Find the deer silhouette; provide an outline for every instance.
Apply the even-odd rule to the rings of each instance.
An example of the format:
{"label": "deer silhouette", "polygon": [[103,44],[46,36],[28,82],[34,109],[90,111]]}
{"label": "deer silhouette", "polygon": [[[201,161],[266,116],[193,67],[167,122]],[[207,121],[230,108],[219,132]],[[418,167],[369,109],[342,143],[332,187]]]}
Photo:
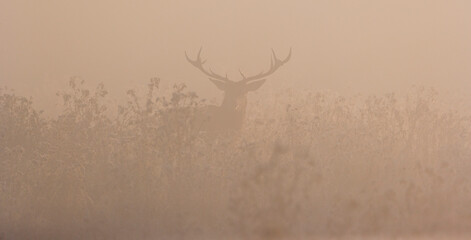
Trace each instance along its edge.
{"label": "deer silhouette", "polygon": [[228,130],[240,130],[243,125],[245,117],[247,104],[247,93],[259,89],[265,82],[267,77],[274,73],[290,59],[291,55],[291,48],[286,58],[282,59],[277,58],[274,50],[272,48],[272,55],[270,67],[267,71],[263,71],[258,74],[251,76],[246,76],[243,72],[239,70],[242,79],[238,81],[230,80],[227,75],[221,75],[214,72],[210,69],[206,70],[203,65],[207,60],[202,60],[201,56],[202,48],[199,49],[196,59],[193,60],[189,58],[185,51],[186,60],[191,64],[207,76],[212,83],[220,90],[224,92],[224,96],[221,105],[217,106],[213,105],[207,106],[202,111],[203,118],[202,130],[212,133],[216,133]]}

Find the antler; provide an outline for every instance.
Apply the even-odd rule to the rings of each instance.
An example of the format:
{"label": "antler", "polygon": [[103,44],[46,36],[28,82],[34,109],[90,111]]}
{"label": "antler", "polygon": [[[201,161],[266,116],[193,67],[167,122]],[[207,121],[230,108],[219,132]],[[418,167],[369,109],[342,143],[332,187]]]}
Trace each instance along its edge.
{"label": "antler", "polygon": [[206,75],[212,79],[218,80],[226,82],[233,82],[227,78],[227,73],[226,76],[222,76],[218,74],[213,72],[211,69],[207,70],[204,69],[203,65],[206,61],[207,60],[202,60],[201,57],[202,47],[201,47],[195,60],[191,60],[188,56],[185,50],[185,53],[186,59],[194,66]]}
{"label": "antler", "polygon": [[275,72],[283,65],[287,62],[288,62],[291,56],[292,51],[291,47],[289,53],[286,58],[282,60],[278,59],[276,55],[274,50],[272,48],[272,56],[271,61],[270,68],[268,71],[259,73],[259,74],[253,76],[247,77],[239,70],[240,73],[243,79],[241,81],[245,82],[246,83],[250,81],[256,80],[267,77]]}

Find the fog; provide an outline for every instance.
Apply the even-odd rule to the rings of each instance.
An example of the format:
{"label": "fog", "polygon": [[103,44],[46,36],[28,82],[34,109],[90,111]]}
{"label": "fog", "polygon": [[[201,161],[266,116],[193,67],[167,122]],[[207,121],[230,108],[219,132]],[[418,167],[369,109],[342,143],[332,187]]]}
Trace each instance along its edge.
{"label": "fog", "polygon": [[[354,1],[208,0],[182,1],[60,1],[0,0],[0,216],[0,239],[251,239],[412,238],[466,238],[471,228],[471,179],[468,175],[471,170],[471,0],[438,1],[412,0],[379,1],[361,0]],[[244,82],[248,77],[269,72],[266,77]],[[218,74],[208,77],[204,70]]]}
{"label": "fog", "polygon": [[432,86],[449,93],[469,96],[471,72],[471,3],[467,1],[301,1],[156,1],[15,1],[2,1],[0,7],[0,47],[0,84],[12,87],[23,94],[33,96],[43,109],[55,102],[54,93],[60,88],[65,88],[70,76],[80,76],[89,83],[105,83],[115,99],[129,88],[137,88],[153,77],[159,77],[170,86],[176,82],[183,82],[206,98],[219,97],[218,92],[207,79],[189,66],[184,57],[184,51],[195,52],[202,46],[208,62],[213,69],[238,77],[238,69],[255,73],[268,67],[271,48],[284,55],[291,46],[295,54],[289,67],[271,78],[265,88],[294,88],[330,90],[343,93],[381,93],[409,89],[413,84]]}

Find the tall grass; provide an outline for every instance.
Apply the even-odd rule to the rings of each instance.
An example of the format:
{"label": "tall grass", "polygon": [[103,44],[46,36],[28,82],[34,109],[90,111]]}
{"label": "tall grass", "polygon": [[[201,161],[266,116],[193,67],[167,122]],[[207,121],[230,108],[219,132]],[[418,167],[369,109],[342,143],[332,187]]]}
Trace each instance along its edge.
{"label": "tall grass", "polygon": [[438,92],[419,88],[403,97],[394,95],[348,98],[325,93],[288,91],[262,99],[251,99],[243,131],[223,134],[211,140],[198,128],[197,113],[207,103],[182,85],[175,85],[172,94],[162,94],[159,89],[159,79],[151,79],[146,96],[139,96],[132,90],[127,92],[128,103],[118,107],[115,117],[107,113],[114,110],[104,104],[107,92],[102,84],[94,90],[85,89],[82,81],[72,79],[68,91],[57,93],[63,103],[63,112],[54,118],[46,118],[34,108],[32,101],[5,89],[0,91],[0,238],[11,239],[302,239],[359,236],[413,236],[427,234],[466,234],[471,228],[471,155],[470,116],[443,106]]}

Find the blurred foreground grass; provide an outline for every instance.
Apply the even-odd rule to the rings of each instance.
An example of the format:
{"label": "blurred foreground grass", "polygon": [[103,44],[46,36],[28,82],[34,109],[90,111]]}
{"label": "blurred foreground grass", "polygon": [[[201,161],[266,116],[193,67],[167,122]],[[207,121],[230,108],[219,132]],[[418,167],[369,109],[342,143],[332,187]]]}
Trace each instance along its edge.
{"label": "blurred foreground grass", "polygon": [[173,92],[164,95],[158,91],[159,79],[152,79],[146,96],[139,96],[130,89],[127,104],[118,107],[117,114],[111,117],[109,107],[104,104],[107,93],[102,84],[94,90],[85,89],[82,81],[70,80],[70,90],[58,93],[65,107],[57,117],[46,118],[33,108],[32,101],[6,90],[0,90],[0,239],[283,239],[382,238],[434,236],[466,236],[471,228],[471,116],[443,105],[437,92],[420,88],[401,98],[393,94],[352,99],[323,93],[302,93],[289,91],[260,100],[250,100],[246,124],[241,132],[224,134],[211,140],[193,124],[195,113],[207,103],[181,85],[176,85]]}

